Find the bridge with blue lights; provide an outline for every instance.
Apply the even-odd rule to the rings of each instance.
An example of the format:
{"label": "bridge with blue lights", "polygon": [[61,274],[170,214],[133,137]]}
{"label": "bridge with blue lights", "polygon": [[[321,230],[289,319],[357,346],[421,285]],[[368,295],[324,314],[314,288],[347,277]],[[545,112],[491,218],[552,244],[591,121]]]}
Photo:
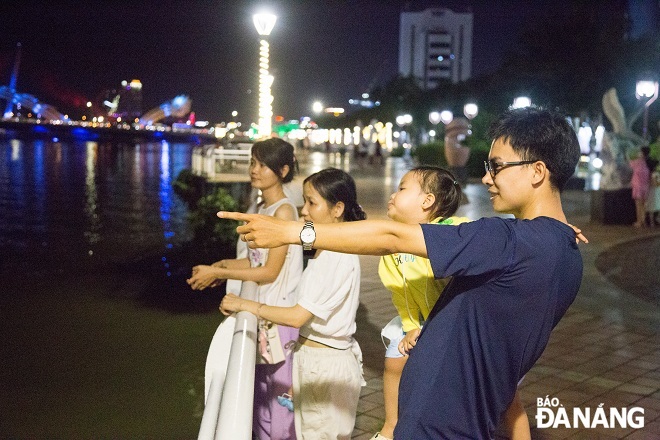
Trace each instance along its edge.
{"label": "bridge with blue lights", "polygon": [[109,117],[94,118],[90,121],[76,121],[61,113],[53,106],[40,102],[38,98],[28,93],[19,92],[16,87],[21,58],[21,44],[18,42],[12,73],[8,85],[0,85],[0,101],[6,101],[4,112],[0,124],[0,136],[8,136],[19,137],[23,135],[43,137],[89,140],[118,139],[161,139],[191,141],[208,141],[217,138],[214,128],[202,128],[189,124],[180,124],[166,125],[158,122],[170,117],[184,118],[191,112],[191,99],[185,95],[180,95],[165,103],[144,113],[133,121],[123,121],[118,117],[111,117],[116,105],[110,107]]}

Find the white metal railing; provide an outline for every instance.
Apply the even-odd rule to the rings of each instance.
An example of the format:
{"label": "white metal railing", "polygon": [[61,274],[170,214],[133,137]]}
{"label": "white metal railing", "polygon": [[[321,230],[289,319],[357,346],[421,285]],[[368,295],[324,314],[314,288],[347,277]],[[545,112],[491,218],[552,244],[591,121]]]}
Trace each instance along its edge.
{"label": "white metal railing", "polygon": [[249,164],[251,156],[250,144],[237,144],[235,148],[218,147],[214,145],[206,145],[194,148],[192,154],[192,160],[191,167],[194,174],[210,177],[214,177],[224,169],[230,168],[239,163]]}
{"label": "white metal railing", "polygon": [[[257,317],[251,313],[243,311],[236,314],[236,320],[232,338],[227,370],[224,380],[211,380],[211,384],[205,404],[205,410],[201,422],[198,440],[250,440],[252,436],[254,385],[256,353]],[[257,283],[244,281],[241,288],[241,297],[251,300],[257,300]]]}

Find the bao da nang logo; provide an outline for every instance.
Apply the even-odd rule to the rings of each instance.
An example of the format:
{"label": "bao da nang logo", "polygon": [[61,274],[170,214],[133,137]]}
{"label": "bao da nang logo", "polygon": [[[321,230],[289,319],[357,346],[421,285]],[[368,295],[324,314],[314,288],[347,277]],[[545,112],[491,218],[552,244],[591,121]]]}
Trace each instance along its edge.
{"label": "bao da nang logo", "polygon": [[567,409],[560,402],[558,398],[546,396],[545,398],[537,398],[537,408],[536,417],[537,428],[630,428],[639,429],[644,427],[644,408],[639,407],[605,408],[603,402],[595,408],[587,407],[583,408],[577,407]]}

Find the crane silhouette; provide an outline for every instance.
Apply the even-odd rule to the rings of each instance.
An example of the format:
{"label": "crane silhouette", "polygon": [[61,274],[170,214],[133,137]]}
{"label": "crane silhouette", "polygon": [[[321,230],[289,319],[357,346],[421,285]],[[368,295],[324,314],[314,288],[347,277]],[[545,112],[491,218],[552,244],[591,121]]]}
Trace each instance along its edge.
{"label": "crane silhouette", "polygon": [[40,102],[35,96],[27,93],[20,93],[16,90],[16,86],[20,64],[21,56],[21,43],[17,43],[17,50],[11,77],[8,86],[0,86],[0,100],[6,100],[5,110],[2,117],[6,119],[13,116],[14,107],[21,109],[26,108],[38,117],[50,120],[63,120],[64,116],[54,107]]}

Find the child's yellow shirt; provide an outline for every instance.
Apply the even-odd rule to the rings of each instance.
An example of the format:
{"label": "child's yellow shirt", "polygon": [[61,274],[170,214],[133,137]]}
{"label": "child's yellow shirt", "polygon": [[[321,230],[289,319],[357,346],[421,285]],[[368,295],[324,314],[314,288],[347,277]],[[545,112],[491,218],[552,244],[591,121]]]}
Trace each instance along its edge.
{"label": "child's yellow shirt", "polygon": [[[379,265],[379,275],[383,284],[392,294],[392,300],[402,320],[403,328],[405,332],[421,327],[421,321],[426,319],[449,279],[435,279],[428,259],[405,253],[396,253],[381,257]],[[440,218],[435,219],[431,222],[443,225],[455,225],[470,221],[464,217],[450,217],[444,220]]]}

